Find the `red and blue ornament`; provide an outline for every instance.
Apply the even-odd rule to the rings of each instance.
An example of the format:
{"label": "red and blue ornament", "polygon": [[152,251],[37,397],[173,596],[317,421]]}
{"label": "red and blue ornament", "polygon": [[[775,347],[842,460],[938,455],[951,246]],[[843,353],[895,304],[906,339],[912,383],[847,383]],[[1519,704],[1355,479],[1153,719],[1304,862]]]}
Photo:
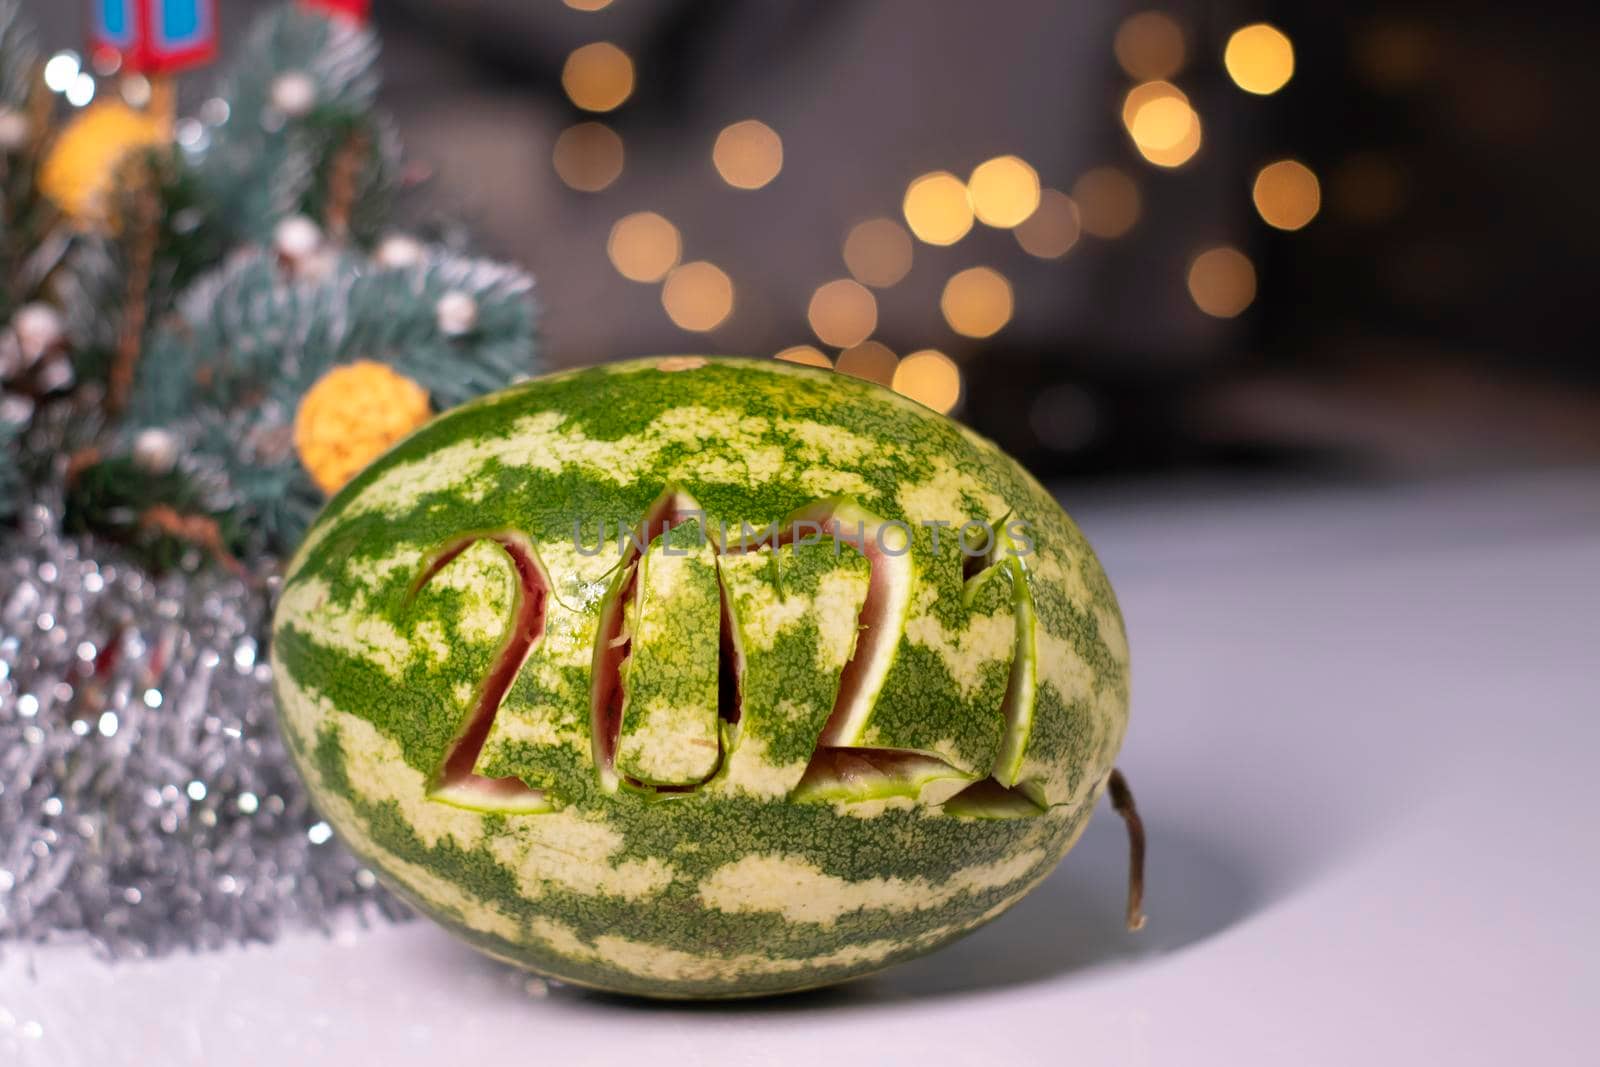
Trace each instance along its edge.
{"label": "red and blue ornament", "polygon": [[97,61],[102,67],[120,65],[126,71],[150,75],[167,74],[210,62],[217,53],[217,0],[90,0],[90,48]]}

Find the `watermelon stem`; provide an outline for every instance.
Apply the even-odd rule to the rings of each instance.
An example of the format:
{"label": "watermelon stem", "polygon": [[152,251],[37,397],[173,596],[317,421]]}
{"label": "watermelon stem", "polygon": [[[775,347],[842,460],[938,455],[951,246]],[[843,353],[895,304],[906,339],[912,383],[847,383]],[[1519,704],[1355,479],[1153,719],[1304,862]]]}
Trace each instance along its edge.
{"label": "watermelon stem", "polygon": [[1146,841],[1142,818],[1138,813],[1134,797],[1125,777],[1119,769],[1113,768],[1109,778],[1109,792],[1113,808],[1124,820],[1129,840],[1129,880],[1126,921],[1128,931],[1137,931],[1145,925],[1146,917],[1143,911],[1144,873]]}

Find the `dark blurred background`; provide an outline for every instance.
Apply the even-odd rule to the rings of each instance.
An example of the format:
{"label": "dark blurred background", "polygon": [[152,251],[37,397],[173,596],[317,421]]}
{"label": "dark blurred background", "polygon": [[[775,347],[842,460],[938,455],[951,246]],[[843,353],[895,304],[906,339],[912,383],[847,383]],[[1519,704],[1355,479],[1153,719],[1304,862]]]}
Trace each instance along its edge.
{"label": "dark blurred background", "polygon": [[[1049,478],[1236,468],[1384,475],[1584,463],[1600,458],[1600,367],[1590,327],[1600,222],[1593,115],[1594,12],[1493,4],[1085,3],[947,0],[375,0],[372,20],[384,42],[385,95],[411,159],[416,219],[459,218],[490,252],[530,266],[541,285],[547,362],[559,366],[670,351],[730,352],[831,362],[951,410]],[[81,48],[84,14],[75,5],[37,0],[47,46]],[[262,3],[222,0],[224,51]],[[182,79],[186,112],[205,101],[209,70]]]}

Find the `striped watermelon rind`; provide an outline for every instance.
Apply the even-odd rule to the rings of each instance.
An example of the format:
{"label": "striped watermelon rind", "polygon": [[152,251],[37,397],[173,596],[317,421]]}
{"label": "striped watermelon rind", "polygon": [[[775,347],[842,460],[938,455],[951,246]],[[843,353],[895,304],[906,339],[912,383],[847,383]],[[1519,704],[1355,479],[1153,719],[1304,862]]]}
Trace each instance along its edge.
{"label": "striped watermelon rind", "polygon": [[[1077,839],[1102,791],[1127,725],[1127,647],[1114,595],[1087,542],[1046,491],[993,445],[941,416],[865,382],[785,364],[683,357],[608,365],[534,380],[445,414],[395,447],[331,500],[287,570],[271,649],[283,731],[321,810],[344,840],[415,905],[490,954],[576,984],[658,997],[749,996],[830,984],[927,951],[994,918],[1041,881]],[[668,767],[666,788],[605,762],[594,728],[600,614],[623,566],[615,550],[592,551],[608,535],[680,497],[701,509],[712,547],[654,593],[662,602],[699,590],[651,632],[651,600],[634,599],[634,622],[648,635],[631,675],[635,695],[663,685],[712,705],[677,699],[702,753],[714,735],[717,758]],[[825,540],[736,552],[717,532],[823,514],[907,524],[912,546],[896,564],[906,607],[879,630],[878,679],[848,678],[872,631],[858,637],[854,615],[884,560]],[[462,749],[530,589],[519,561],[531,553],[543,582],[542,627],[474,749]],[[714,718],[729,697],[710,693],[717,638],[706,597],[729,589],[728,627],[745,688],[738,722]],[[966,521],[1022,524],[1033,551],[976,560],[948,549],[952,532]],[[870,697],[845,731],[829,707],[841,676]],[[951,523],[943,550],[932,549],[931,520]],[[464,751],[473,758],[468,780],[445,773]],[[646,762],[661,748],[640,732]]]}

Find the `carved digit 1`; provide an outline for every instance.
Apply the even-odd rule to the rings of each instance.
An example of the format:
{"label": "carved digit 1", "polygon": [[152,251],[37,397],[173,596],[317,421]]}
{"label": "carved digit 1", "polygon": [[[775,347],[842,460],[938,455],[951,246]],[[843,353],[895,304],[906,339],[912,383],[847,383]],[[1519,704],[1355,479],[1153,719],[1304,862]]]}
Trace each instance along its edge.
{"label": "carved digit 1", "polygon": [[436,554],[411,588],[413,597],[458,556],[482,539],[498,544],[513,566],[516,577],[516,594],[507,633],[488,673],[476,689],[467,721],[447,752],[430,788],[430,798],[468,809],[496,812],[535,812],[552,810],[545,792],[531,788],[517,778],[487,778],[473,771],[498,711],[533,646],[543,637],[549,584],[544,569],[526,535],[513,531],[488,534],[473,534],[450,543]]}

